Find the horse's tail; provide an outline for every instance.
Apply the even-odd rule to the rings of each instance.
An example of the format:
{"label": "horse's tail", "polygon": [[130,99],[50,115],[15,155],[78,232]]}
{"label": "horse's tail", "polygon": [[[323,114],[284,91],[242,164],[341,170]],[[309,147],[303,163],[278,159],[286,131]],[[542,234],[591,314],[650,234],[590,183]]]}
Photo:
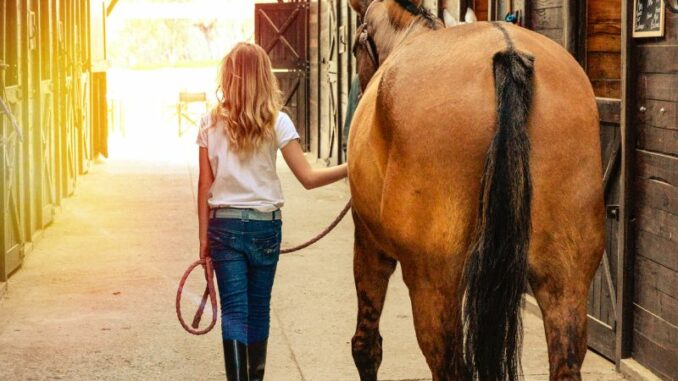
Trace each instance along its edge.
{"label": "horse's tail", "polygon": [[531,183],[529,163],[530,146],[527,133],[527,123],[532,100],[533,57],[515,50],[510,44],[508,49],[495,54],[493,60],[497,105],[497,129],[487,153],[481,185],[480,202],[472,245],[464,269],[462,285],[464,292],[463,309],[465,342],[464,353],[467,369],[472,379],[486,381],[517,380],[520,369],[520,356],[522,336],[521,316],[522,294],[526,287],[528,264],[527,259],[531,226]]}

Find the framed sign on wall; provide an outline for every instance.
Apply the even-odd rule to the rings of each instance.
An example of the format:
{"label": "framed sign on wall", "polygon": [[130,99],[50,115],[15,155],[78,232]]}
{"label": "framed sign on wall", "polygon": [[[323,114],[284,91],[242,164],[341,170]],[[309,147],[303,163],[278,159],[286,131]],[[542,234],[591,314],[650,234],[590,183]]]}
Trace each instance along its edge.
{"label": "framed sign on wall", "polygon": [[633,37],[639,38],[646,37],[661,37],[664,35],[665,13],[665,5],[663,0],[634,0],[634,10]]}

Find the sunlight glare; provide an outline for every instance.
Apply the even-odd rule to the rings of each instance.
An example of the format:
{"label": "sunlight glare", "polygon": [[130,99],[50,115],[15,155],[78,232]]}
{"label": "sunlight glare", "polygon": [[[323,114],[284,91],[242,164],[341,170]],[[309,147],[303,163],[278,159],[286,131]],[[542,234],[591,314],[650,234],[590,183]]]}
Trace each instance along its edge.
{"label": "sunlight glare", "polygon": [[[236,42],[254,40],[254,0],[194,0],[190,1],[152,0],[120,0],[107,22],[107,45],[110,68],[108,72],[109,132],[109,157],[146,161],[154,161],[167,163],[194,162],[197,149],[194,143],[200,116],[215,102],[216,76],[219,61]],[[177,106],[180,92],[205,93],[208,102],[196,102],[184,105],[181,116]],[[179,132],[179,118],[181,118],[181,136]]]}

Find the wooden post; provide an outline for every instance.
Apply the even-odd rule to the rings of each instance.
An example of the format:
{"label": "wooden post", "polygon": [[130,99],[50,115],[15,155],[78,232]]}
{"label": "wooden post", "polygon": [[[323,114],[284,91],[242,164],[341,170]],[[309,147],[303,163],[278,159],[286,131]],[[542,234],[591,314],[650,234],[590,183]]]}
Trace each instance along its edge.
{"label": "wooden post", "polygon": [[576,55],[577,31],[577,0],[563,0],[563,15],[564,19],[563,28],[563,45],[571,54]]}
{"label": "wooden post", "polygon": [[630,356],[633,324],[633,315],[634,247],[632,239],[633,228],[629,219],[633,212],[632,193],[633,179],[632,166],[634,155],[635,140],[632,125],[632,110],[635,105],[634,91],[634,70],[632,57],[633,53],[633,41],[631,37],[631,20],[633,0],[622,0],[621,31],[621,65],[622,69],[621,80],[621,119],[620,123],[621,137],[621,160],[620,225],[618,239],[617,294],[617,300],[618,304],[616,320],[617,324],[616,330],[615,361],[618,371],[620,367],[621,359]]}
{"label": "wooden post", "polygon": [[[335,128],[337,132],[336,136],[337,142],[337,164],[341,164],[343,152],[341,148],[342,144],[343,111],[343,102],[342,98],[343,82],[343,63],[344,53],[342,49],[343,23],[343,19],[342,0],[336,0],[336,18],[335,22],[336,36],[336,43],[337,77],[337,83],[336,87],[337,91],[336,96],[336,113]],[[328,153],[331,157],[332,152]]]}

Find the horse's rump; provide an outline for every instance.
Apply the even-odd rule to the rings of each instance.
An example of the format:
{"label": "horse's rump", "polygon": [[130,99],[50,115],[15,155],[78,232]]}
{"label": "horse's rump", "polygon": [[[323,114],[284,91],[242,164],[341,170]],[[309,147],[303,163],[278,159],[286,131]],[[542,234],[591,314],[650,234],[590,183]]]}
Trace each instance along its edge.
{"label": "horse's rump", "polygon": [[[587,76],[571,56],[553,41],[528,30],[505,25],[515,49],[525,55],[501,55],[508,47],[503,34],[488,22],[423,33],[408,40],[388,57],[367,87],[357,111],[349,139],[349,164],[354,210],[386,255],[399,260],[411,293],[421,287],[433,287],[458,296],[461,276],[471,245],[478,243],[477,228],[483,229],[481,201],[483,175],[490,145],[497,132],[497,95],[495,85],[495,57],[499,57],[499,71],[506,73],[506,64],[521,61],[527,55],[534,57],[532,84],[533,100],[528,118],[521,123],[531,142],[528,169],[519,173],[503,173],[507,186],[514,186],[511,175],[522,176],[528,171],[531,175],[531,199],[527,220],[516,221],[524,234],[514,237],[513,251],[522,253],[521,267],[516,271],[514,290],[523,291],[526,275],[525,248],[515,248],[530,240],[528,256],[530,279],[553,283],[548,287],[561,287],[566,281],[585,291],[602,253],[603,226],[600,146],[596,103]],[[447,298],[451,317],[461,320],[461,297]],[[467,285],[493,287],[492,279],[482,278]],[[512,380],[515,376],[515,365],[505,365],[513,369],[496,370]],[[508,307],[510,318],[516,317],[516,300],[515,294]],[[491,245],[485,254],[490,256],[502,251]],[[501,160],[514,159],[515,154],[496,156]],[[504,355],[514,347],[499,348]],[[527,164],[524,154],[521,165]],[[481,378],[489,373],[475,374]]]}

